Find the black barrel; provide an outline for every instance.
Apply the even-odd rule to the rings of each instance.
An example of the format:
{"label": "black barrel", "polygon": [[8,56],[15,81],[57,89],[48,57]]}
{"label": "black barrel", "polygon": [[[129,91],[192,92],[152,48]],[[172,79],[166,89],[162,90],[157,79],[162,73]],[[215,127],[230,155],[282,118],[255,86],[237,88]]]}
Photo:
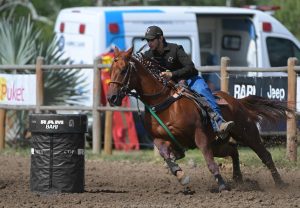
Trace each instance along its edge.
{"label": "black barrel", "polygon": [[69,193],[79,193],[84,191],[84,172],[85,134],[87,131],[87,116],[82,114],[31,114],[29,117],[30,126],[29,127],[32,134],[31,149],[30,189],[35,192],[60,193],[64,192]]}

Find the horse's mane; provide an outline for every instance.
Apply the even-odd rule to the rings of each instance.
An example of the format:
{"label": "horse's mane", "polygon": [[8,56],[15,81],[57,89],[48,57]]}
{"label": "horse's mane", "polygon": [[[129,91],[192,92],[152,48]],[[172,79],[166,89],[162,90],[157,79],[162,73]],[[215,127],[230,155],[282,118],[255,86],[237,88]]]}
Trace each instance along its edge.
{"label": "horse's mane", "polygon": [[136,62],[140,63],[144,69],[145,69],[153,76],[159,81],[164,84],[166,84],[167,80],[160,76],[160,72],[163,70],[168,70],[162,66],[156,61],[154,59],[150,59],[150,58],[145,56],[144,54],[140,53],[135,53],[137,54],[133,54],[131,58]]}

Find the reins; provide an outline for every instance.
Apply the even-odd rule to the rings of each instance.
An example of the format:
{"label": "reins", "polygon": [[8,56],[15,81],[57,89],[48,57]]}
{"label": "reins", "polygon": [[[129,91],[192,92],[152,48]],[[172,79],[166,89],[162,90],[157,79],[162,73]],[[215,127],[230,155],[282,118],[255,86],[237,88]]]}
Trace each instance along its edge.
{"label": "reins", "polygon": [[[131,93],[129,87],[132,71],[137,71],[135,66],[134,61],[129,61],[129,64],[126,70],[126,73],[122,81],[117,81],[113,80],[108,83],[109,84],[113,83],[121,86],[121,90],[119,91],[122,93],[126,93],[123,95],[130,95]],[[163,83],[163,87],[162,88],[159,92],[151,94],[143,93],[142,96],[156,98],[160,96],[167,88],[167,82],[164,81]],[[157,79],[157,73],[155,76],[153,73],[153,71],[149,70],[150,74],[154,76]],[[133,60],[138,61],[140,61],[137,59],[132,57]],[[160,79],[159,81],[161,81]]]}
{"label": "reins", "polygon": [[[167,80],[159,76],[160,70],[157,68],[164,69],[156,63],[153,63],[152,60],[146,59],[146,57],[142,55],[135,55],[133,58],[132,55],[128,64],[127,68],[121,70],[126,70],[126,73],[122,80],[123,81],[111,80],[108,84],[116,84],[121,86],[120,90],[117,95],[123,97],[126,95],[135,97],[137,100],[137,105],[139,117],[142,121],[138,100],[140,96],[154,98],[160,96],[169,88]],[[133,71],[137,72],[136,62],[140,64],[156,79],[161,82],[163,86],[161,90],[158,92],[151,94],[144,93],[140,95],[136,92],[131,91],[129,86],[131,81],[131,76]],[[172,103],[176,101],[179,97],[174,98],[174,96],[169,96],[165,101],[159,104],[154,106],[150,106],[143,102],[145,107],[163,128],[174,143],[179,149],[186,150],[182,146],[176,139],[167,126],[163,122],[156,113],[161,110],[168,108]],[[118,60],[117,57],[114,61]]]}
{"label": "reins", "polygon": [[[135,57],[131,57],[132,61],[129,61],[129,64],[125,75],[122,81],[117,81],[113,80],[108,83],[110,84],[112,83],[120,85],[121,87],[119,95],[123,96],[124,95],[132,96],[138,99],[142,96],[156,98],[163,94],[166,90],[168,87],[168,82],[164,79],[159,76],[159,72],[156,68],[155,70],[154,67],[160,66],[156,64],[154,66],[153,63],[149,60],[145,60],[145,57],[136,55]],[[131,75],[133,71],[137,72],[135,61],[140,63],[145,69],[149,71],[152,76],[163,84],[163,85],[162,89],[158,92],[157,93],[149,94],[143,93],[142,95],[138,95],[138,93],[131,91],[129,87],[130,83]],[[156,113],[157,111],[153,109],[152,108],[152,107],[143,102],[144,106],[163,128],[174,143],[176,146],[184,151],[185,150],[182,146],[176,139],[169,129],[163,122]],[[141,120],[141,114],[138,101],[137,100],[137,105],[139,117]],[[168,105],[164,105],[162,106],[167,107],[171,104],[169,101],[169,96],[165,101],[169,103]]]}

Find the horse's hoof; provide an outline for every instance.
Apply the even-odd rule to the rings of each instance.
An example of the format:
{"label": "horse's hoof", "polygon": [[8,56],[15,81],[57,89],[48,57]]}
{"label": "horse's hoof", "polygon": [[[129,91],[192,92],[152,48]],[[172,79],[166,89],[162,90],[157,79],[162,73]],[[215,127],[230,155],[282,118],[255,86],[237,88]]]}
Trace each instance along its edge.
{"label": "horse's hoof", "polygon": [[225,184],[221,184],[223,185],[220,185],[218,189],[219,191],[220,192],[221,192],[225,190],[226,190],[226,188]]}
{"label": "horse's hoof", "polygon": [[183,191],[183,194],[186,195],[192,195],[196,192],[192,190],[188,187],[185,187]]}
{"label": "horse's hoof", "polygon": [[228,185],[222,184],[221,184],[218,189],[219,192],[226,191],[230,191],[231,189]]}
{"label": "horse's hoof", "polygon": [[236,184],[240,184],[243,183],[243,177],[241,176],[233,176],[233,180]]}
{"label": "horse's hoof", "polygon": [[186,185],[190,183],[190,177],[186,175],[183,171],[177,171],[176,176],[181,185],[185,186]]}
{"label": "horse's hoof", "polygon": [[211,193],[219,193],[227,191],[230,191],[231,189],[231,188],[227,183],[223,183],[217,186],[215,186],[211,189],[210,190]]}
{"label": "horse's hoof", "polygon": [[190,183],[190,177],[188,176],[183,176],[185,177],[181,179],[180,182],[180,183],[184,186]]}
{"label": "horse's hoof", "polygon": [[276,187],[280,189],[284,189],[288,187],[289,185],[290,184],[283,182],[279,182],[281,183],[277,183],[276,186]]}

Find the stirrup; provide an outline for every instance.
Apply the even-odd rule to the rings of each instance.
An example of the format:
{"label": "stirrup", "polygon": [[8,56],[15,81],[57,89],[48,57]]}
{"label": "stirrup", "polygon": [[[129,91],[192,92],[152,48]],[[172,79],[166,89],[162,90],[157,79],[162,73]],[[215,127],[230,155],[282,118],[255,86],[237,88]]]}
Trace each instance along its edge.
{"label": "stirrup", "polygon": [[[233,128],[234,124],[234,122],[232,121],[227,121],[229,122],[225,122],[220,125],[220,128],[217,133],[217,141],[218,139],[225,140],[229,135],[229,131]],[[224,125],[223,127],[221,126]]]}
{"label": "stirrup", "polygon": [[229,122],[225,122],[221,123],[220,128],[219,126],[218,134],[223,134],[227,133],[233,128],[234,124],[234,122],[232,121],[227,121]]}

